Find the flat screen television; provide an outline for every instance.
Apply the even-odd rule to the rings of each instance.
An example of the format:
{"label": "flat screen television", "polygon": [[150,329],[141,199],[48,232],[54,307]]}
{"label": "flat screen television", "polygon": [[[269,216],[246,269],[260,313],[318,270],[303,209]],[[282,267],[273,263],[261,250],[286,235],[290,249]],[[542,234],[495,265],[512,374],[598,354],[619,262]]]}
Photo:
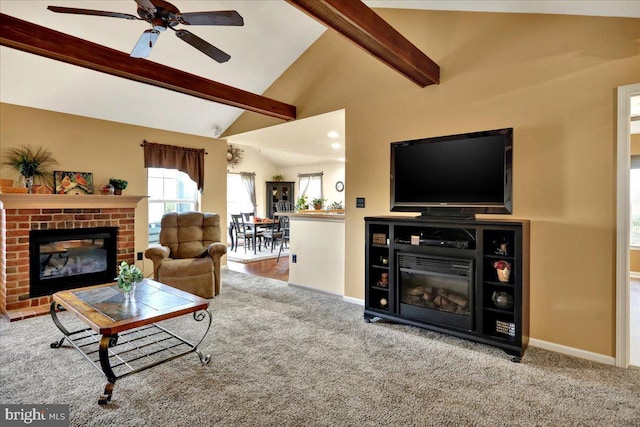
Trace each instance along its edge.
{"label": "flat screen television", "polygon": [[390,193],[391,211],[420,212],[422,216],[440,216],[465,219],[473,219],[477,213],[489,213],[508,214],[512,213],[512,164],[513,128],[501,129],[396,142],[391,143],[391,186]]}

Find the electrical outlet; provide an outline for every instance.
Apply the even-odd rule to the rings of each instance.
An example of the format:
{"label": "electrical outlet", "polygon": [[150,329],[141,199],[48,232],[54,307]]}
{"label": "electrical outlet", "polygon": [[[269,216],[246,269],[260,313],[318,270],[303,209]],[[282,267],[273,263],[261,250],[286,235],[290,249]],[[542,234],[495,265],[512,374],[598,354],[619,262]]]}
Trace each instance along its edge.
{"label": "electrical outlet", "polygon": [[292,263],[297,263],[297,254],[292,254]]}
{"label": "electrical outlet", "polygon": [[138,261],[142,261],[143,259],[143,252],[137,252],[137,259]]}

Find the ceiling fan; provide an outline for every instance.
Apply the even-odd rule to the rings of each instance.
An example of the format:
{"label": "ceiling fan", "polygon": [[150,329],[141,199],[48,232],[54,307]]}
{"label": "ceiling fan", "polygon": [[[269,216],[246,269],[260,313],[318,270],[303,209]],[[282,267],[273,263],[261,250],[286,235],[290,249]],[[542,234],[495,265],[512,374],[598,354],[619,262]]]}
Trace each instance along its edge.
{"label": "ceiling fan", "polygon": [[151,24],[152,28],[145,30],[129,55],[135,58],[144,58],[148,57],[161,32],[168,28],[174,31],[177,37],[194,47],[221,64],[231,59],[229,55],[201,38],[186,30],[173,28],[178,24],[195,25],[244,26],[243,17],[235,11],[217,11],[182,13],[172,4],[163,0],[135,0],[139,17],[131,14],[96,10],[53,6],[48,6],[48,10],[59,13],[100,16],[146,21]]}

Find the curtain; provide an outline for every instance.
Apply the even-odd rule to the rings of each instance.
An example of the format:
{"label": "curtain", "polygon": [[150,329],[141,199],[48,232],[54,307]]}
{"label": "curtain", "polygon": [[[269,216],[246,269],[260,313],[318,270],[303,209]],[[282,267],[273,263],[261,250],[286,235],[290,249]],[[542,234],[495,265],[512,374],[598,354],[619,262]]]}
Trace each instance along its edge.
{"label": "curtain", "polygon": [[253,206],[254,217],[258,216],[257,215],[256,190],[255,192],[255,173],[240,172],[242,182],[249,195],[249,197]]}
{"label": "curtain", "polygon": [[319,198],[323,198],[323,188],[322,184],[323,172],[317,172],[319,173],[298,174],[299,179],[300,195],[308,195],[312,199]]}
{"label": "curtain", "polygon": [[144,168],[156,168],[177,169],[187,174],[197,185],[198,190],[202,193],[204,184],[204,160],[205,150],[166,145],[144,141]]}
{"label": "curtain", "polygon": [[309,176],[300,176],[299,178],[300,196],[301,196],[305,195],[308,189],[309,185],[311,181],[311,177]]}

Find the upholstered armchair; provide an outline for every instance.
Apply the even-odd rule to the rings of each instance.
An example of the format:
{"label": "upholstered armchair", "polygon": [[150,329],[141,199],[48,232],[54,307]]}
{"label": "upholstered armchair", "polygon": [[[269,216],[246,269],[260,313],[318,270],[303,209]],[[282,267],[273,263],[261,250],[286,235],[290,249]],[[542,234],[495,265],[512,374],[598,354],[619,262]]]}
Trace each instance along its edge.
{"label": "upholstered armchair", "polygon": [[204,298],[211,298],[220,293],[220,260],[222,255],[226,254],[226,245],[221,242],[220,215],[213,213],[183,212],[181,213],[167,213],[162,217],[160,235],[160,246],[152,247],[145,251],[145,257],[152,260],[154,268],[154,280],[172,286]]}

